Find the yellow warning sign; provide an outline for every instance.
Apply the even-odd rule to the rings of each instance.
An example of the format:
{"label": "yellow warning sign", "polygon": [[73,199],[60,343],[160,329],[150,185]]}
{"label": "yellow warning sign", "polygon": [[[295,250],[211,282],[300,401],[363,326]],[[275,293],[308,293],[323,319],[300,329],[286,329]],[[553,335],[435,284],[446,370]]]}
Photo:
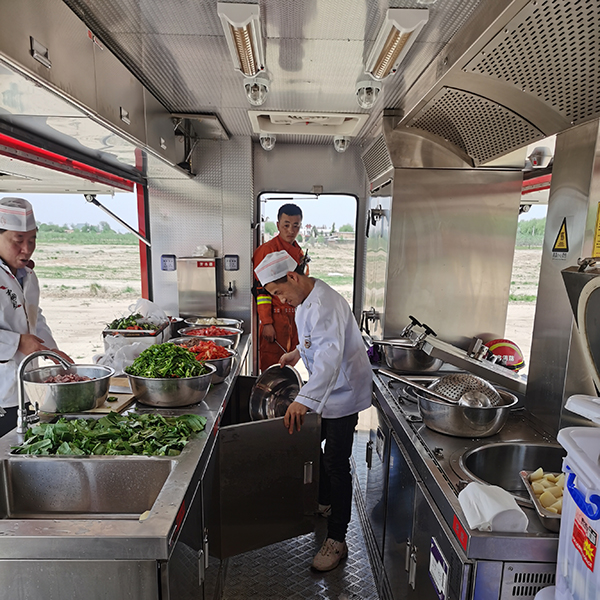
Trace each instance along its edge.
{"label": "yellow warning sign", "polygon": [[566,216],[563,220],[557,236],[552,249],[552,252],[557,252],[566,253],[569,251],[567,229]]}
{"label": "yellow warning sign", "polygon": [[593,250],[592,257],[600,257],[600,202],[598,206],[596,222],[594,236]]}

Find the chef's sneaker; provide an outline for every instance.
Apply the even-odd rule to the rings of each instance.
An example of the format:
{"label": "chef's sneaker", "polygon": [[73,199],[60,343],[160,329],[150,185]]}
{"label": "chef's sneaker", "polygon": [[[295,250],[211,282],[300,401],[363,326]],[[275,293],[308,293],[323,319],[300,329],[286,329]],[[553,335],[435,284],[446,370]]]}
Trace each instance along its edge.
{"label": "chef's sneaker", "polygon": [[331,506],[329,503],[328,505],[318,504],[317,515],[328,518],[331,514]]}
{"label": "chef's sneaker", "polygon": [[348,552],[346,543],[327,538],[324,542],[321,548],[313,560],[312,566],[315,570],[322,571],[329,571],[337,567],[341,560],[346,557]]}

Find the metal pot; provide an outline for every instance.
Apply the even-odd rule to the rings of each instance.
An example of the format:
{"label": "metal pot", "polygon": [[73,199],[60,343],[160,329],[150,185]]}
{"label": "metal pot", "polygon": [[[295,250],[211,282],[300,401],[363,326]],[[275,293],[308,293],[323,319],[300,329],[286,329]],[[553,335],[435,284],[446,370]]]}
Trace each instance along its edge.
{"label": "metal pot", "polygon": [[[114,374],[114,369],[100,365],[93,365],[73,364],[66,370],[60,365],[46,366],[26,371],[23,376],[23,387],[31,403],[37,402],[40,411],[52,413],[77,413],[102,406],[108,394],[110,379]],[[44,383],[51,376],[70,374],[90,377],[90,380],[78,382],[56,383]]]}
{"label": "metal pot", "polygon": [[208,374],[186,378],[148,378],[127,374],[133,394],[138,401],[144,404],[157,407],[175,407],[192,405],[203,401],[208,392],[212,377],[217,368],[207,363],[205,367],[209,370]]}
{"label": "metal pot", "polygon": [[395,340],[385,340],[379,343],[382,347],[386,364],[391,370],[402,372],[430,372],[439,370],[443,363],[441,359],[432,357],[422,350],[422,345],[411,340],[402,338]]}
{"label": "metal pot", "polygon": [[519,401],[514,395],[504,390],[497,390],[503,400],[499,406],[479,407],[471,407],[448,403],[425,397],[418,392],[420,413],[426,426],[433,430],[443,434],[459,437],[468,437],[479,438],[492,436],[499,432],[505,425],[511,409]]}
{"label": "metal pot", "polygon": [[281,417],[285,415],[288,407],[295,399],[302,385],[302,380],[298,372],[291,366],[280,367],[279,365],[272,365],[260,375],[252,389],[249,404],[250,417],[252,421]]}

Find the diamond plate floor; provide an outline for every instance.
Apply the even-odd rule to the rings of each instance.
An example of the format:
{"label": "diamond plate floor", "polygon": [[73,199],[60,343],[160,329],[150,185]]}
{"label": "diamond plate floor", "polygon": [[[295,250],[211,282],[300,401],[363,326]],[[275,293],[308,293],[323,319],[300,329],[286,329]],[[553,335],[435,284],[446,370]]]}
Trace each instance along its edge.
{"label": "diamond plate floor", "polygon": [[[311,570],[310,565],[326,534],[326,519],[316,518],[316,527],[313,533],[302,536],[230,558],[221,564],[221,579],[222,593],[216,595],[222,600],[244,600],[249,599],[272,600],[379,600],[356,505],[354,504],[347,539],[349,554],[339,567],[328,573],[319,573]],[[365,443],[363,432],[357,432],[354,451],[356,484],[360,485],[363,478],[364,447]]]}

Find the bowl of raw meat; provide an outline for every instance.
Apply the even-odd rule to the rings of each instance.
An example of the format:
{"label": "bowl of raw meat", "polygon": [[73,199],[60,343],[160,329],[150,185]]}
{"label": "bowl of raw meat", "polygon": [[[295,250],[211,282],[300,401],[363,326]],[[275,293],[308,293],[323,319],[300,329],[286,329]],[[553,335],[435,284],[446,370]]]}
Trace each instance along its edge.
{"label": "bowl of raw meat", "polygon": [[30,402],[38,404],[40,411],[52,413],[78,413],[102,406],[107,398],[110,383],[110,379],[114,374],[114,369],[100,365],[73,364],[66,370],[60,365],[47,366],[26,371],[23,376],[23,382],[24,390]]}

